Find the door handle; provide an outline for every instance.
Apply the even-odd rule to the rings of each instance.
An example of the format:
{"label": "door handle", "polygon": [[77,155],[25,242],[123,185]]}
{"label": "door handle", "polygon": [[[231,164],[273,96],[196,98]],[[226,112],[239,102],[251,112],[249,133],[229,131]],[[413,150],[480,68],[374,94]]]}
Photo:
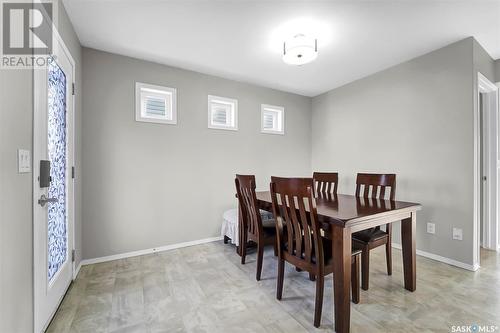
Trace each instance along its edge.
{"label": "door handle", "polygon": [[58,198],[49,198],[44,195],[46,194],[42,194],[39,200],[38,199],[38,204],[39,204],[43,207],[44,207],[46,203],[56,203],[58,202]]}

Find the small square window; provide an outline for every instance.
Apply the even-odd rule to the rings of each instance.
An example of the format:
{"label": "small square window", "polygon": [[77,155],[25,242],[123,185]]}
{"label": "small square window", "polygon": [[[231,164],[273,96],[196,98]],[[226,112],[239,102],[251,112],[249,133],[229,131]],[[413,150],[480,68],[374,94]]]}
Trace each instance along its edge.
{"label": "small square window", "polygon": [[177,124],[176,94],[176,89],[172,88],[136,82],[136,121],[170,124]]}
{"label": "small square window", "polygon": [[279,134],[284,135],[284,108],[279,106],[275,106],[263,104],[261,106],[261,132],[264,133],[275,134]]}
{"label": "small square window", "polygon": [[209,95],[208,98],[208,127],[213,129],[238,130],[238,122],[237,113],[238,103],[236,99],[232,99],[228,98]]}

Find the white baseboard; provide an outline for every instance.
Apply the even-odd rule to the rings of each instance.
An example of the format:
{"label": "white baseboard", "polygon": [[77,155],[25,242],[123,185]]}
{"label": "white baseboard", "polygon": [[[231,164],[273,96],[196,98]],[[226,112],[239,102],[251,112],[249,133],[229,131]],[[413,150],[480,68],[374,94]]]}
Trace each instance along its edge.
{"label": "white baseboard", "polygon": [[89,259],[85,259],[81,261],[80,266],[94,264],[126,258],[144,255],[176,249],[186,247],[217,241],[221,240],[224,238],[220,236],[218,237],[214,237],[192,241],[180,243],[164,246],[135,251],[113,255],[108,256]]}
{"label": "white baseboard", "polygon": [[[416,249],[416,253],[417,255],[441,262],[461,268],[472,271],[477,271],[475,270],[479,269],[479,265],[472,265],[468,264],[445,257],[441,256],[431,253]],[[392,243],[392,247],[401,250],[402,248],[401,244],[396,243]]]}

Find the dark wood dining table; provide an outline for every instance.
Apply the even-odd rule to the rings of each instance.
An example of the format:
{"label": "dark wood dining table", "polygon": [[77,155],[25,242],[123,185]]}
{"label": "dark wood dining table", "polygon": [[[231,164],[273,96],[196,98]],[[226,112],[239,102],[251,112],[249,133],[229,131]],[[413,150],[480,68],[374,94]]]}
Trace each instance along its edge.
{"label": "dark wood dining table", "polygon": [[[333,279],[334,299],[334,312],[335,332],[340,333],[350,332],[350,292],[351,270],[351,235],[355,232],[395,222],[401,221],[401,235],[404,277],[404,288],[412,292],[416,290],[416,244],[415,240],[416,220],[416,212],[421,209],[421,205],[416,203],[367,198],[339,194],[325,196],[316,198],[318,218],[327,237],[332,238],[332,249],[334,265]],[[270,191],[256,192],[259,208],[268,211],[273,211]]]}

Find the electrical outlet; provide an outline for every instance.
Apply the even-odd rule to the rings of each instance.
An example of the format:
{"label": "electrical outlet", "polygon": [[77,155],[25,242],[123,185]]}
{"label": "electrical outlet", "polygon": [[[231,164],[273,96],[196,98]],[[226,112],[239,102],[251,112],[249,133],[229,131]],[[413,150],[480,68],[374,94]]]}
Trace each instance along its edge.
{"label": "electrical outlet", "polygon": [[31,171],[31,161],[30,150],[18,149],[18,172],[21,173],[27,173]]}
{"label": "electrical outlet", "polygon": [[431,234],[435,234],[435,224],[433,223],[427,223],[427,233]]}
{"label": "electrical outlet", "polygon": [[458,228],[453,228],[453,239],[456,240],[463,240],[463,233],[462,229]]}

